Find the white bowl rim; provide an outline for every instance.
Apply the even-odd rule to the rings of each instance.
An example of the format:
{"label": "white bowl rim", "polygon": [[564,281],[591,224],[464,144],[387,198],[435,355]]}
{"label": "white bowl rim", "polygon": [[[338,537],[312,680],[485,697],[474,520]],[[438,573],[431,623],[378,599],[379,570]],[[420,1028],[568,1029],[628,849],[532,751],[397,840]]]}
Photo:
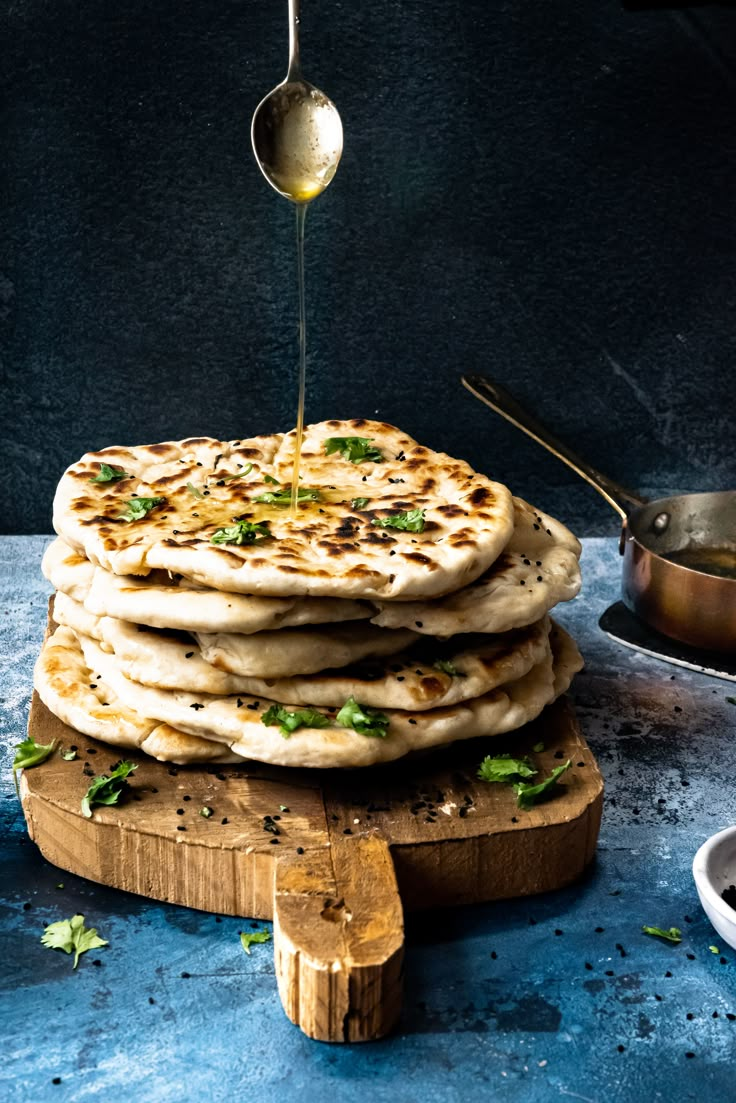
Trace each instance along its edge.
{"label": "white bowl rim", "polygon": [[714,834],[703,843],[694,856],[692,870],[696,886],[707,902],[725,922],[736,928],[736,910],[726,903],[714,887],[707,873],[707,865],[714,851],[729,838],[736,838],[736,826],[730,826]]}

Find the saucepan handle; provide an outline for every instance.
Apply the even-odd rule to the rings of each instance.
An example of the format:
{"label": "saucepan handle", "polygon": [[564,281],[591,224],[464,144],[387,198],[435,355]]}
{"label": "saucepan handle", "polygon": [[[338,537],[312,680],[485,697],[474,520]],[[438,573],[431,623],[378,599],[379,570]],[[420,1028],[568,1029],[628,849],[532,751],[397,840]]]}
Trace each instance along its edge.
{"label": "saucepan handle", "polygon": [[606,476],[581,458],[557,438],[521,406],[508,391],[497,383],[481,375],[464,375],[460,378],[464,386],[477,398],[522,431],[564,463],[597,490],[625,521],[633,509],[647,503],[646,499],[627,489]]}

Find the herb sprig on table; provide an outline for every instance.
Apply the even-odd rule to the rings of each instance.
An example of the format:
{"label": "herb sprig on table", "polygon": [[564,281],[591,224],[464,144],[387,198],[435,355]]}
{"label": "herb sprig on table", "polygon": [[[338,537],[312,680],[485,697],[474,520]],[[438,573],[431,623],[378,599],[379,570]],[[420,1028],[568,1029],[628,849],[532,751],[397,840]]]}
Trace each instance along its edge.
{"label": "herb sprig on table", "polygon": [[659,927],[646,925],[642,927],[643,933],[663,939],[672,943],[677,943],[681,942],[681,929],[674,927],[667,929],[663,929]]}
{"label": "herb sprig on table", "polygon": [[92,807],[96,805],[113,805],[118,804],[121,796],[128,788],[127,778],[139,767],[128,761],[121,761],[110,775],[102,775],[94,778],[81,802],[81,807],[83,814],[86,818],[92,818]]}
{"label": "herb sprig on table", "polygon": [[240,938],[241,944],[245,952],[249,955],[251,954],[250,945],[265,943],[271,940],[271,932],[265,929],[246,932],[240,932]]}
{"label": "herb sprig on table", "polygon": [[512,784],[517,797],[517,807],[527,810],[538,802],[539,798],[547,795],[556,785],[559,778],[571,765],[570,760],[554,768],[551,774],[541,782],[535,783],[523,780],[536,776],[538,772],[528,757],[514,758],[507,754],[496,756],[487,756],[482,762],[476,775],[483,781]]}
{"label": "herb sprig on table", "polygon": [[41,943],[47,948],[60,950],[68,954],[74,953],[73,969],[77,968],[80,955],[90,950],[109,945],[108,941],[99,937],[96,928],[85,928],[83,915],[77,914],[69,918],[47,925],[41,938]]}

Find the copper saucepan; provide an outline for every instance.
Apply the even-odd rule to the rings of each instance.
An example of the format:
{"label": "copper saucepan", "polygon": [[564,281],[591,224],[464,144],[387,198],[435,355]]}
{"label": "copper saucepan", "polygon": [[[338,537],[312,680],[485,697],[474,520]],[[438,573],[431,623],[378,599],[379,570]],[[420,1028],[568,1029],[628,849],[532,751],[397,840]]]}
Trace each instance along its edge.
{"label": "copper saucepan", "polygon": [[620,549],[624,558],[622,586],[623,603],[639,617],[664,635],[698,648],[724,652],[736,652],[736,491],[727,491],[681,495],[649,501],[619,485],[579,458],[518,404],[504,388],[481,375],[462,376],[462,383],[471,393],[557,457],[591,484],[623,518]]}

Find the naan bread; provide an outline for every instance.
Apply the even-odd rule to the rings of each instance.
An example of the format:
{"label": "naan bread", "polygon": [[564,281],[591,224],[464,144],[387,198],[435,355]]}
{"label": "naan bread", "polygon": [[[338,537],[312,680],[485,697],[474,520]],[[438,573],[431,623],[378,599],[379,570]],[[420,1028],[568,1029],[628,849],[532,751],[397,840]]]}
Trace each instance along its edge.
{"label": "naan bread", "polygon": [[41,564],[41,569],[44,576],[52,585],[54,589],[78,602],[84,602],[88,595],[95,570],[94,565],[82,554],[72,548],[62,540],[57,538],[45,550]]}
{"label": "naan bread", "polygon": [[57,591],[83,603],[87,611],[97,616],[109,616],[135,623],[187,631],[252,633],[269,629],[364,619],[372,615],[374,607],[366,602],[334,598],[262,598],[207,589],[192,581],[161,571],[153,571],[147,576],[121,576],[94,565],[67,545],[60,537],[46,549],[41,570]]}
{"label": "naan bread", "polygon": [[34,669],[34,685],[44,703],[52,713],[76,731],[117,747],[141,750],[159,760],[183,764],[208,761],[220,763],[242,761],[242,756],[230,751],[221,744],[179,731],[156,720],[151,720],[126,707],[104,680],[87,666],[75,633],[62,625],[46,640]]}
{"label": "naan bread", "polygon": [[[83,611],[75,622],[73,603],[56,600],[55,619],[101,642],[104,650],[113,651],[120,671],[130,679],[147,686],[222,695],[243,693],[286,703],[340,708],[351,695],[368,707],[424,711],[481,696],[499,686],[518,679],[549,655],[549,618],[516,632],[494,637],[474,636],[454,638],[450,646],[424,639],[407,651],[389,657],[303,676],[258,678],[226,673],[207,663],[193,643],[176,635],[144,630],[114,618],[91,618]],[[458,672],[453,675],[433,665],[440,660]],[[84,630],[85,616],[94,621],[89,632]]]}
{"label": "naan bread", "polygon": [[265,632],[246,636],[224,633],[208,634],[196,633],[195,637],[203,658],[217,669],[245,676],[278,678],[295,674],[311,674],[321,670],[346,666],[366,658],[396,654],[416,639],[416,633],[406,629],[387,630],[359,621],[333,625],[326,629],[306,627]]}
{"label": "naan bread", "polygon": [[[97,565],[121,575],[146,575],[156,568],[178,573],[214,590],[262,596],[304,596],[393,599],[429,598],[452,592],[472,582],[499,556],[513,530],[513,506],[508,489],[473,471],[466,463],[423,447],[391,425],[361,420],[325,422],[308,427],[303,440],[300,487],[317,489],[323,498],[318,502],[301,501],[294,518],[288,509],[254,502],[255,497],[274,489],[265,476],[285,484],[290,477],[295,438],[293,432],[227,443],[205,438],[88,453],[62,475],[54,501],[54,527],[67,543]],[[339,453],[326,456],[324,442],[328,437],[366,437],[383,453],[384,461],[352,463]],[[211,536],[237,518],[270,525],[270,536],[248,545],[212,544]],[[421,533],[376,526],[371,522],[414,509],[425,510],[425,527]],[[135,497],[164,499],[139,521],[122,520],[128,499]],[[104,463],[132,476],[108,483],[92,483]],[[369,498],[364,508],[350,504],[355,498]]]}
{"label": "naan bread", "polygon": [[484,574],[465,588],[435,601],[377,603],[379,611],[372,619],[372,623],[388,628],[408,627],[420,633],[442,638],[468,632],[501,633],[535,622],[559,602],[570,600],[579,592],[581,581],[578,561],[581,550],[580,543],[564,525],[518,498],[514,498],[515,527],[509,543],[500,556]]}
{"label": "naan bread", "polygon": [[552,654],[518,680],[468,702],[418,713],[385,709],[390,722],[386,738],[369,737],[335,725],[334,711],[320,709],[331,721],[331,726],[323,729],[298,728],[287,740],[281,737],[277,727],[265,727],[260,718],[273,702],[261,698],[227,697],[160,690],[134,683],[121,673],[113,656],[104,652],[95,641],[85,636],[79,639],[87,663],[120,697],[130,709],[155,715],[178,730],[222,743],[241,756],[280,765],[306,767],[352,767],[392,761],[414,750],[426,749],[462,739],[504,733],[520,727],[535,717],[557,696],[565,691],[582,662],[574,642],[558,625],[551,634]]}

